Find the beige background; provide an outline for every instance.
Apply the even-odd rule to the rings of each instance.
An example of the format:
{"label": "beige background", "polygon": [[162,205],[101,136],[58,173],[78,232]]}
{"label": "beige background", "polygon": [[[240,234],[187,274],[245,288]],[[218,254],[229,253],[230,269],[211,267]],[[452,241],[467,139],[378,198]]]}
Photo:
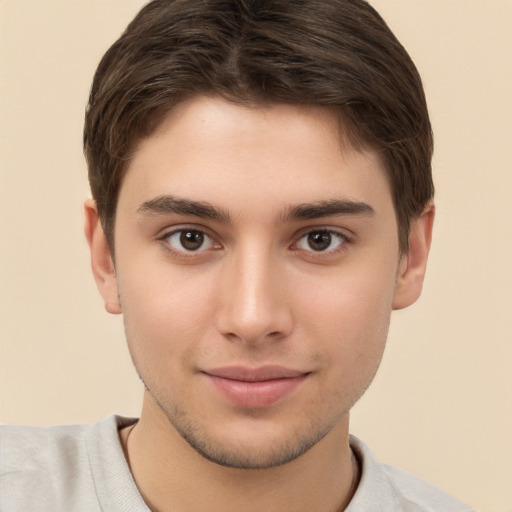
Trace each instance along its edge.
{"label": "beige background", "polygon": [[[376,0],[372,1],[413,56],[424,78],[436,137],[435,171],[438,213],[431,261],[423,298],[409,310],[394,315],[387,354],[375,383],[353,412],[353,431],[369,444],[380,459],[402,467],[449,491],[484,512],[512,512],[512,265],[512,2],[508,0]],[[89,271],[87,249],[83,240],[81,203],[88,193],[85,167],[81,152],[81,129],[83,112],[93,71],[102,54],[143,3],[125,0],[0,0],[0,421],[33,424],[94,421],[113,411],[137,416],[142,391],[125,349],[121,320],[105,314]]]}

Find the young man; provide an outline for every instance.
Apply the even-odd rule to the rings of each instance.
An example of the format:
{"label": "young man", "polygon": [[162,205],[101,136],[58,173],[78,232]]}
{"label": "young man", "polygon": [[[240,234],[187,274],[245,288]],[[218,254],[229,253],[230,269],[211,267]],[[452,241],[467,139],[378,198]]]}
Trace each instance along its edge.
{"label": "young man", "polygon": [[349,434],[349,411],[373,379],[383,354],[391,311],[409,306],[420,294],[428,256],[434,212],[431,173],[432,136],[421,81],[410,58],[375,11],[361,0],[155,0],[146,6],[102,59],[94,80],[85,122],[84,142],[93,197],[85,206],[85,233],[90,246],[93,272],[108,313],[123,314],[129,350],[146,390],[139,421],[112,416],[95,425],[42,429],[4,427],[1,440],[0,511],[6,511],[310,511],[466,511],[470,508],[409,474],[376,462],[366,445]]}

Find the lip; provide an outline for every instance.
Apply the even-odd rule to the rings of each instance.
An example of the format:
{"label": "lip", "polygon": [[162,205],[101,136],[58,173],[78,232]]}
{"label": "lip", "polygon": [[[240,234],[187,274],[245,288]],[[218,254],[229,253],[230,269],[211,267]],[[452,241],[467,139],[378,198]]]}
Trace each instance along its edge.
{"label": "lip", "polygon": [[235,405],[240,407],[256,409],[268,407],[289,395],[307,378],[310,372],[303,372],[280,366],[271,365],[257,368],[252,368],[237,366],[218,368],[203,372],[217,391]]}

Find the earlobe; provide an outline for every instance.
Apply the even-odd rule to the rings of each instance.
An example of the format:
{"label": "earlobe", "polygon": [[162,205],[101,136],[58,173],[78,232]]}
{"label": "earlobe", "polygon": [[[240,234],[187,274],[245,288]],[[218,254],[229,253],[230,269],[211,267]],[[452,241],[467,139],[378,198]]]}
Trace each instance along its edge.
{"label": "earlobe", "polygon": [[407,307],[416,301],[420,296],[424,279],[431,242],[435,208],[433,203],[429,203],[421,215],[421,216],[411,222],[408,252],[402,256],[399,268],[393,302],[393,309],[397,310]]}
{"label": "earlobe", "polygon": [[112,314],[119,314],[122,312],[118,294],[117,281],[114,264],[106,238],[101,225],[95,201],[89,198],[84,204],[85,221],[84,226],[84,231],[90,249],[92,270],[99,291],[105,302],[105,309]]}

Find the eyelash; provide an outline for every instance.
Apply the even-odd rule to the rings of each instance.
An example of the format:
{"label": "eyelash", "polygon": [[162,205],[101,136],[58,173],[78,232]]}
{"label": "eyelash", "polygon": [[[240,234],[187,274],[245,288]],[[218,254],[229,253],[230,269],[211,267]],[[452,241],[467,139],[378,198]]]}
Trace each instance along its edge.
{"label": "eyelash", "polygon": [[[210,248],[216,250],[222,248],[221,244],[217,243],[214,238],[207,231],[202,228],[188,227],[181,227],[167,232],[158,238],[158,239],[163,245],[165,249],[174,255],[183,258],[196,258]],[[182,235],[188,233],[195,233],[203,236],[205,240],[209,240],[209,247],[203,249],[204,242],[195,250],[187,250],[186,248],[178,249],[171,246],[170,239],[174,236],[180,234]]]}
{"label": "eyelash", "polygon": [[[217,250],[221,249],[222,245],[215,240],[204,228],[198,227],[182,227],[166,232],[157,239],[163,244],[165,249],[174,255],[183,258],[196,258],[210,249]],[[314,229],[308,228],[308,231],[302,231],[299,237],[289,246],[291,249],[307,253],[312,257],[324,257],[337,254],[347,249],[347,245],[353,242],[353,238],[342,232],[329,228],[320,226]],[[316,234],[321,234],[331,236],[330,243],[332,243],[332,238],[338,238],[339,243],[334,249],[322,250],[307,249],[298,247],[299,243],[305,238]],[[203,236],[205,240],[209,240],[208,247],[204,248],[204,240],[196,250],[187,250],[186,248],[178,249],[171,246],[170,239],[180,233],[180,237],[187,233],[195,233]]]}
{"label": "eyelash", "polygon": [[[299,250],[303,250],[313,256],[318,257],[334,255],[339,253],[347,249],[347,245],[353,242],[352,238],[339,231],[328,228],[319,227],[314,229],[309,229],[300,236],[297,241],[293,243],[291,247],[295,247]],[[329,245],[333,242],[334,237],[338,239],[338,244],[335,248],[323,250],[314,250],[310,245],[310,241],[308,240],[309,249],[302,249],[298,246],[301,241],[313,235],[318,235],[318,234],[330,236]]]}

